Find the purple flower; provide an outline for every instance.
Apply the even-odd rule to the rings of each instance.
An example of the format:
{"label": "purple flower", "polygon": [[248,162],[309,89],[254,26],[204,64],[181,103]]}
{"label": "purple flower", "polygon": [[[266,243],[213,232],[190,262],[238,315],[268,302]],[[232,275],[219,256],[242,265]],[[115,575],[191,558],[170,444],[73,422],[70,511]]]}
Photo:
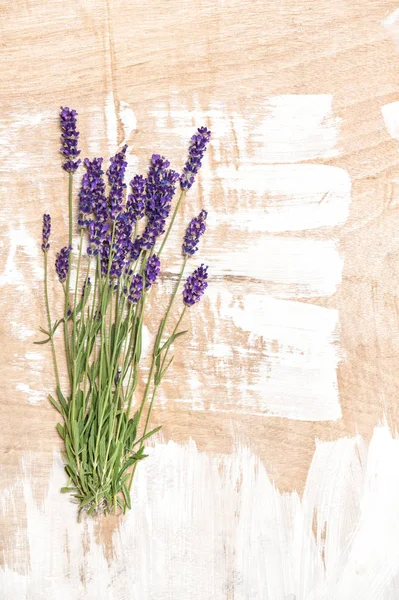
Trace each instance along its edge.
{"label": "purple flower", "polygon": [[79,212],[78,223],[80,227],[89,227],[92,220],[87,218],[86,215],[94,214],[99,221],[105,220],[107,213],[107,203],[105,195],[105,184],[102,177],[104,173],[102,169],[102,158],[95,158],[91,161],[86,157],[84,164],[87,170],[82,178],[81,189],[79,193]]}
{"label": "purple flower", "polygon": [[208,275],[207,271],[208,267],[201,264],[187,279],[184,287],[183,294],[183,301],[186,306],[191,306],[200,301],[201,297],[208,285],[207,281]]}
{"label": "purple flower", "polygon": [[47,252],[50,248],[49,239],[51,231],[51,218],[50,214],[44,214],[43,217],[42,241],[42,243],[41,247],[43,251],[43,252]]}
{"label": "purple flower", "polygon": [[80,160],[73,160],[80,154],[80,150],[77,149],[79,133],[76,129],[77,118],[77,114],[76,110],[71,110],[67,107],[61,107],[60,118],[61,130],[62,128],[61,138],[62,146],[60,150],[66,160],[63,165],[63,169],[69,172],[73,172],[76,171],[81,161]]}
{"label": "purple flower", "polygon": [[132,192],[128,197],[126,204],[126,211],[130,214],[133,221],[135,222],[143,217],[145,213],[146,197],[146,179],[140,175],[136,175],[130,183],[131,188]]}
{"label": "purple flower", "polygon": [[183,169],[183,172],[180,178],[180,184],[182,189],[190,189],[195,180],[195,176],[202,165],[201,161],[206,150],[212,133],[205,127],[201,127],[197,129],[197,133],[192,136],[189,148],[189,157]]}
{"label": "purple flower", "polygon": [[126,144],[119,153],[110,159],[110,165],[107,171],[108,180],[110,185],[109,202],[110,217],[113,221],[121,211],[122,207],[124,191],[126,188],[126,184],[124,184],[124,176],[127,165],[125,158],[126,152],[128,146]]}
{"label": "purple flower", "polygon": [[133,304],[137,303],[140,299],[142,295],[143,285],[143,278],[139,273],[133,276],[128,292],[125,289],[125,293],[128,293],[128,301]]}
{"label": "purple flower", "polygon": [[99,252],[102,245],[106,237],[107,233],[109,229],[109,224],[106,222],[95,220],[90,220],[88,225],[89,235],[89,241],[90,243],[86,252],[90,255],[96,256]]}
{"label": "purple flower", "polygon": [[170,213],[172,199],[175,191],[176,183],[179,177],[178,173],[168,168],[171,164],[163,157],[154,153],[152,157],[147,179],[146,188],[146,213],[148,222],[141,239],[142,248],[151,249],[155,244],[157,238],[164,233],[166,220]]}
{"label": "purple flower", "polygon": [[134,262],[139,258],[141,251],[142,247],[141,246],[141,242],[140,238],[136,238],[133,242],[131,241],[129,245],[129,250],[128,250],[130,258]]}
{"label": "purple flower", "polygon": [[[124,267],[127,266],[129,253],[132,246],[131,235],[132,237],[133,225],[129,213],[123,211],[117,215],[116,219],[113,224],[114,230],[112,248],[112,253],[110,269],[109,273],[111,278],[117,278],[122,275]],[[111,251],[112,233],[108,232],[101,244],[101,254],[102,272],[105,276],[108,271],[108,267]]]}
{"label": "purple flower", "polygon": [[70,251],[71,253],[72,247],[70,246],[65,246],[58,252],[56,257],[55,266],[56,272],[59,278],[60,282],[64,282],[66,279],[68,273],[69,265]]}
{"label": "purple flower", "polygon": [[198,244],[201,236],[205,233],[206,229],[205,221],[207,217],[207,211],[202,210],[197,217],[193,218],[190,223],[187,229],[184,237],[183,246],[183,253],[186,255],[193,255],[198,249]]}
{"label": "purple flower", "polygon": [[148,289],[156,280],[159,274],[160,270],[160,259],[154,254],[150,256],[147,262],[145,272],[146,289]]}

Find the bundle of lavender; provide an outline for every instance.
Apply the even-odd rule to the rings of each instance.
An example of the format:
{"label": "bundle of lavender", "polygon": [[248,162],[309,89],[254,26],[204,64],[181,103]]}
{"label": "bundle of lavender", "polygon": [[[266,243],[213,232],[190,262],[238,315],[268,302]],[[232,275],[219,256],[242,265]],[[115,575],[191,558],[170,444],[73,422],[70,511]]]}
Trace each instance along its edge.
{"label": "bundle of lavender", "polygon": [[[65,309],[62,318],[52,322],[48,291],[48,254],[50,247],[51,216],[43,215],[43,238],[45,297],[48,327],[40,330],[48,336],[37,344],[51,343],[56,381],[56,394],[49,399],[63,419],[56,427],[65,444],[65,468],[69,481],[61,491],[71,492],[81,511],[91,514],[117,512],[131,507],[130,491],[137,463],[144,458],[144,442],[161,428],[149,429],[150,417],[156,393],[173,360],[170,352],[175,340],[187,332],[179,330],[186,311],[200,300],[207,286],[207,267],[201,265],[187,278],[182,290],[181,310],[177,322],[173,322],[171,310],[180,288],[187,261],[198,249],[199,240],[205,231],[206,211],[202,210],[188,225],[182,245],[182,267],[165,313],[160,322],[152,353],[152,358],[142,398],[136,399],[135,392],[141,376],[142,328],[146,313],[146,301],[161,271],[161,256],[182,201],[193,184],[210,137],[210,132],[204,127],[199,128],[191,140],[188,159],[180,175],[170,168],[170,164],[164,157],[153,154],[146,178],[137,174],[130,183],[131,192],[127,194],[124,179],[126,167],[126,144],[111,160],[107,170],[108,192],[104,181],[101,158],[83,160],[86,171],[82,179],[79,195],[77,227],[80,231],[78,251],[72,254],[73,230],[73,178],[80,165],[78,143],[77,112],[68,108],[60,109],[63,168],[69,175],[69,243],[56,254],[55,268],[65,296]],[[54,337],[60,325],[63,329],[69,384],[68,392],[61,389]],[[181,191],[168,225],[173,197],[178,183]],[[87,239],[87,252],[82,252],[85,235]],[[71,265],[76,254],[76,265]]]}

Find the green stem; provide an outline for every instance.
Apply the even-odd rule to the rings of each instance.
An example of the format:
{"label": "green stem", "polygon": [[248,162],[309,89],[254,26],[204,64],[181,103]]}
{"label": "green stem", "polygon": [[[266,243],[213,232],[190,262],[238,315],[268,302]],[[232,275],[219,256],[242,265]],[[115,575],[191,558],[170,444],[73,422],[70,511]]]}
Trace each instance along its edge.
{"label": "green stem", "polygon": [[73,309],[73,326],[72,347],[75,352],[75,356],[76,356],[78,349],[76,351],[76,312],[77,302],[78,286],[79,280],[80,268],[82,253],[82,249],[83,229],[81,229],[80,234],[79,252],[78,257],[75,286],[74,298]]}
{"label": "green stem", "polygon": [[45,299],[46,309],[50,340],[51,344],[53,359],[56,381],[57,387],[60,388],[60,381],[58,368],[54,343],[52,329],[50,309],[49,301],[48,288],[48,256],[47,252],[44,252],[44,277]]}
{"label": "green stem", "polygon": [[[188,258],[189,257],[185,256],[179,278],[172,295],[164,318],[162,319],[157,336],[157,340],[154,348],[152,361],[148,378],[142,402],[139,411],[137,426],[139,425],[144,407],[148,397],[156,362],[157,353],[161,344],[162,337],[167,321],[169,315],[182,279],[185,268]],[[128,486],[129,491],[130,491],[137,463],[135,463],[132,470]],[[154,388],[149,408],[149,414],[151,411],[154,398],[158,386],[155,385]],[[147,427],[149,420],[149,415],[147,414],[146,424],[145,427]]]}
{"label": "green stem", "polygon": [[168,228],[164,237],[157,255],[159,257],[161,254],[168,238],[171,230],[175,221],[177,213],[184,198],[186,194],[186,190],[182,189],[180,196],[173,213]]}
{"label": "green stem", "polygon": [[[67,315],[69,307],[70,285],[71,261],[71,253],[69,258],[67,278],[65,299],[64,322],[64,336],[66,355],[71,391],[73,386],[73,376],[68,328],[68,317]],[[68,207],[69,211],[69,246],[72,246],[72,223],[73,209],[72,205],[73,185],[73,173],[69,171]]]}

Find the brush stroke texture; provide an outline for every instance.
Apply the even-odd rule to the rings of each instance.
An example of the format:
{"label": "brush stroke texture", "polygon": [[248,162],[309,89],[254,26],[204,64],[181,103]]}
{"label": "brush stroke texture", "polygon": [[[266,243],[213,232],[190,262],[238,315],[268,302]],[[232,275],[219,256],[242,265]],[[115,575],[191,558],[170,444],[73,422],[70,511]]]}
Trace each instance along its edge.
{"label": "brush stroke texture", "polygon": [[[295,492],[282,494],[274,487],[262,463],[247,447],[239,447],[233,455],[210,455],[199,451],[192,440],[182,447],[172,442],[158,443],[152,448],[145,468],[138,471],[132,511],[124,518],[112,539],[113,556],[107,560],[97,540],[92,520],[76,526],[74,508],[58,490],[64,484],[60,458],[56,453],[44,498],[38,500],[34,493],[31,469],[32,456],[25,456],[22,476],[3,495],[0,512],[2,519],[14,519],[18,510],[15,499],[23,495],[26,512],[26,529],[21,524],[17,536],[19,549],[6,548],[4,568],[0,571],[0,589],[7,600],[38,600],[55,596],[61,600],[114,600],[142,598],[183,600],[211,598],[217,600],[284,600],[291,595],[300,600],[394,600],[399,580],[399,522],[396,515],[399,498],[399,440],[394,439],[386,426],[376,427],[368,448],[360,436],[317,443],[302,499]],[[26,549],[28,558],[21,564],[21,548]]]}
{"label": "brush stroke texture", "polygon": [[[201,323],[206,335],[202,341],[209,350],[201,374],[194,373],[190,363],[189,391],[184,398],[177,398],[171,379],[164,382],[170,386],[161,392],[161,401],[184,402],[193,408],[270,415],[302,420],[335,420],[341,417],[336,371],[340,359],[338,313],[332,308],[321,308],[303,300],[334,296],[342,280],[343,258],[339,252],[335,234],[348,218],[351,195],[351,180],[344,169],[313,162],[339,155],[339,119],[333,116],[331,95],[287,95],[259,98],[254,113],[228,114],[221,103],[212,103],[204,110],[194,97],[193,107],[187,107],[172,96],[168,104],[156,103],[148,110],[154,121],[154,130],[166,149],[175,147],[179,140],[190,135],[195,126],[205,123],[214,134],[192,197],[187,201],[172,240],[178,246],[183,225],[198,207],[209,208],[208,229],[200,248],[210,265],[211,283],[208,294],[212,318]],[[178,272],[178,261],[171,259],[171,270]],[[233,341],[231,352],[220,351]],[[192,341],[189,353],[199,350]],[[205,375],[217,371],[217,380]]]}

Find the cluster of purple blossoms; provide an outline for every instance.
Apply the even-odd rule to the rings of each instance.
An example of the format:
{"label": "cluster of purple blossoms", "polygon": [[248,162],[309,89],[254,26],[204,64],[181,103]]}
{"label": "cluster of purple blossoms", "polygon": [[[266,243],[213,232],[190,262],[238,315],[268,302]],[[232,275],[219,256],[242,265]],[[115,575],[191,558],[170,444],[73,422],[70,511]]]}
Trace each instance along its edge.
{"label": "cluster of purple blossoms", "polygon": [[183,173],[180,177],[180,185],[183,190],[189,190],[195,181],[195,176],[202,165],[201,161],[206,150],[212,133],[205,127],[200,127],[194,135],[192,136],[189,148],[189,157],[183,169]]}
{"label": "cluster of purple blossoms", "polygon": [[128,195],[126,206],[126,210],[129,214],[134,222],[139,220],[144,217],[146,204],[146,179],[140,175],[136,175],[130,183],[132,193]]}
{"label": "cluster of purple blossoms", "polygon": [[110,159],[110,165],[107,171],[108,180],[110,185],[109,200],[109,207],[110,217],[113,221],[120,212],[121,213],[124,194],[124,190],[126,189],[126,185],[124,182],[124,177],[127,165],[125,158],[126,156],[127,145],[125,145],[120,152]]}
{"label": "cluster of purple blossoms", "polygon": [[192,255],[198,250],[198,246],[200,238],[206,231],[206,226],[205,222],[207,217],[207,211],[202,210],[197,217],[194,217],[189,224],[185,234],[182,249],[183,247],[183,254],[188,255]]}
{"label": "cluster of purple blossoms", "polygon": [[43,217],[42,241],[42,243],[41,247],[43,251],[43,252],[47,252],[49,250],[50,246],[49,241],[51,230],[51,218],[50,214],[44,214]]}
{"label": "cluster of purple blossoms", "polygon": [[70,253],[73,247],[69,246],[64,246],[57,254],[55,264],[55,269],[61,283],[65,281],[67,277],[69,268],[69,263]]}
{"label": "cluster of purple blossoms", "polygon": [[149,169],[146,186],[146,213],[148,221],[141,239],[141,247],[148,249],[153,248],[158,237],[164,233],[166,220],[170,213],[172,200],[179,175],[173,170],[168,168],[170,165],[169,161],[160,155],[154,154],[151,160],[151,165]]}
{"label": "cluster of purple blossoms", "polygon": [[191,306],[200,301],[201,297],[205,291],[208,285],[207,279],[208,275],[207,271],[208,267],[201,264],[187,279],[183,291],[183,301],[186,306]]}
{"label": "cluster of purple blossoms", "polygon": [[140,299],[142,295],[143,287],[143,278],[139,273],[133,276],[129,289],[124,292],[128,294],[128,301],[133,304],[136,304]]}
{"label": "cluster of purple blossoms", "polygon": [[60,150],[66,160],[63,166],[64,170],[72,173],[76,171],[81,161],[76,159],[79,155],[81,151],[77,149],[79,133],[76,129],[77,118],[77,110],[71,110],[67,107],[61,107],[60,118],[62,132],[61,137],[62,146]]}
{"label": "cluster of purple blossoms", "polygon": [[103,180],[102,158],[95,158],[91,161],[86,157],[84,164],[86,171],[82,178],[81,189],[79,193],[79,210],[78,225],[81,227],[90,227],[92,219],[87,216],[94,214],[99,221],[105,221],[107,214],[107,201],[105,195],[105,184]]}
{"label": "cluster of purple blossoms", "polygon": [[147,262],[145,272],[146,289],[148,289],[156,280],[160,272],[160,260],[157,255],[153,254],[154,255],[150,256]]}
{"label": "cluster of purple blossoms", "polygon": [[[137,174],[130,183],[131,191],[124,206],[126,159],[127,144],[110,159],[110,165],[106,172],[110,186],[109,197],[106,197],[102,166],[103,158],[85,159],[86,172],[83,177],[79,198],[79,209],[78,226],[88,229],[89,239],[88,255],[100,255],[102,273],[115,281],[125,273],[130,277],[133,272],[133,264],[139,257],[143,249],[150,250],[154,247],[158,237],[163,235],[178,179],[183,190],[188,190],[193,184],[212,133],[205,127],[200,127],[191,139],[188,158],[181,176],[170,168],[170,162],[156,153],[152,156],[147,178]],[[62,144],[61,152],[66,159],[63,168],[73,173],[82,161],[76,160],[80,153],[78,149],[77,112],[66,107],[61,107],[60,118],[62,132],[61,136]],[[198,249],[199,240],[206,230],[207,211],[202,210],[198,216],[191,220],[184,237],[183,252],[186,256],[194,254]],[[187,280],[183,293],[184,304],[190,306],[199,301],[207,286],[207,268],[202,265]],[[160,272],[160,259],[153,253],[148,259],[145,270],[145,289],[149,288],[156,280]],[[71,246],[66,246],[57,254],[56,269],[60,281],[64,282],[68,274]],[[144,281],[141,275],[135,274],[126,292],[130,303],[137,303],[143,292]],[[47,253],[52,219],[46,213],[43,217],[43,251]],[[135,225],[144,215],[148,220],[142,235],[133,239]]]}

